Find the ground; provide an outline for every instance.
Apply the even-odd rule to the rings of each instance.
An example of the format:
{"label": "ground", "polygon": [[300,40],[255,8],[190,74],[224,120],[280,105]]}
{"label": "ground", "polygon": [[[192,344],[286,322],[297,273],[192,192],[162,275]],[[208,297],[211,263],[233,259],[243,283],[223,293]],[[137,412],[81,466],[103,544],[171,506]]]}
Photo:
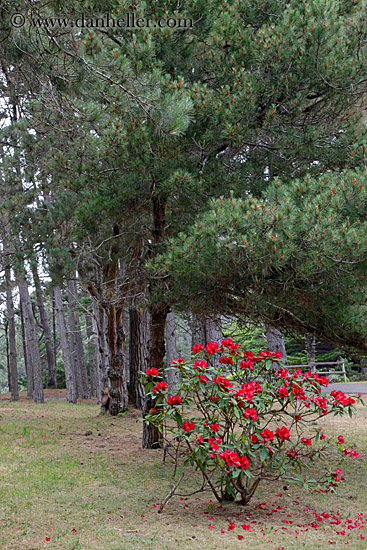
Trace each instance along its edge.
{"label": "ground", "polygon": [[[273,486],[263,486],[248,506],[242,507],[232,504],[220,505],[207,493],[173,498],[161,514],[156,513],[160,503],[169,490],[171,465],[162,461],[162,450],[150,451],[141,449],[141,431],[140,412],[133,408],[117,418],[101,415],[95,400],[85,401],[72,405],[65,402],[63,390],[47,390],[45,397],[53,399],[38,405],[23,399],[17,403],[0,401],[0,549],[5,550],[89,550],[176,549],[178,544],[185,549],[213,550],[223,546],[227,548],[278,549],[316,549],[349,547],[361,550],[367,548],[367,495],[363,491],[367,461],[367,410],[360,405],[354,418],[330,417],[323,422],[323,430],[333,436],[344,434],[347,446],[359,450],[359,459],[350,459],[344,470],[346,480],[337,493],[324,499],[320,494],[310,495],[298,486],[279,483]],[[182,489],[192,490],[195,486],[195,476],[190,474]]]}

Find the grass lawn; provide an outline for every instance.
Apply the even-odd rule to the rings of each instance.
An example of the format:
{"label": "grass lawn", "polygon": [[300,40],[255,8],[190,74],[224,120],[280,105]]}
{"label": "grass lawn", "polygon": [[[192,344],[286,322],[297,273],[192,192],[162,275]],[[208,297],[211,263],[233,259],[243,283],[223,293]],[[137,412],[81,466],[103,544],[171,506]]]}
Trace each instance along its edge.
{"label": "grass lawn", "polygon": [[[350,458],[343,469],[346,480],[334,495],[329,495],[326,500],[320,495],[307,495],[297,485],[263,485],[247,508],[231,504],[220,506],[208,492],[183,499],[175,497],[168,503],[162,514],[157,515],[157,503],[163,499],[170,487],[170,465],[162,462],[162,451],[141,450],[141,424],[138,420],[140,412],[132,409],[119,418],[103,417],[94,401],[71,405],[63,401],[49,401],[42,405],[22,401],[15,403],[0,401],[0,550],[101,550],[178,549],[219,549],[262,548],[272,550],[342,548],[367,549],[367,408],[359,406],[354,419],[335,417],[323,419],[323,429],[328,435],[344,433],[346,446],[359,450],[359,459]],[[191,474],[186,486],[192,488],[194,479]],[[229,520],[237,525],[228,532]]]}

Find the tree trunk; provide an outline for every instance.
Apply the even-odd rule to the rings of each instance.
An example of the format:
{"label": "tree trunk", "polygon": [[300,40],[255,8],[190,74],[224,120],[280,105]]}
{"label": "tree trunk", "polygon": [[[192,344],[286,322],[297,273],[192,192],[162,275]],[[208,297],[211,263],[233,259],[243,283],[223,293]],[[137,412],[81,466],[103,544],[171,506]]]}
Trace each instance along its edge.
{"label": "tree trunk", "polygon": [[52,291],[52,297],[51,295],[52,301],[52,337],[53,345],[54,363],[56,368],[55,373],[55,387],[57,387],[57,355],[58,345],[57,341],[56,320],[56,314],[55,301],[54,294]]}
{"label": "tree trunk", "polygon": [[178,369],[171,366],[172,365],[172,361],[178,357],[177,351],[175,330],[176,328],[176,322],[175,315],[173,311],[172,311],[167,314],[165,330],[166,350],[166,381],[168,385],[168,390],[169,394],[173,394],[176,392],[176,388],[180,381],[180,373]]}
{"label": "tree trunk", "polygon": [[206,339],[205,320],[201,318],[196,314],[192,314],[190,318],[189,325],[191,333],[191,348],[196,344],[201,344],[205,345],[207,343]]}
{"label": "tree trunk", "polygon": [[64,364],[68,402],[72,403],[76,403],[77,399],[76,385],[75,374],[73,370],[69,345],[63,307],[61,290],[59,286],[55,286],[54,291],[55,305],[58,323],[61,345],[63,360]]}
{"label": "tree trunk", "polygon": [[36,293],[38,309],[40,314],[41,322],[43,330],[45,343],[48,369],[48,375],[47,388],[57,388],[56,379],[56,368],[55,355],[52,343],[51,331],[45,308],[41,285],[36,266],[32,265],[32,272]]}
{"label": "tree trunk", "polygon": [[[20,277],[18,281],[19,293],[20,293],[24,319],[27,342],[28,371],[31,371],[33,375],[34,393],[34,398],[35,402],[44,402],[41,364],[35,320],[33,313],[31,301],[28,288],[28,284],[25,278]],[[32,375],[29,373],[26,379],[30,379]]]}
{"label": "tree trunk", "polygon": [[[165,322],[169,309],[167,305],[158,303],[152,305],[151,309],[150,324],[149,360],[149,368],[156,367],[158,370],[162,377],[164,373],[165,341]],[[162,446],[162,434],[159,428],[150,424],[143,423],[143,448],[154,449]],[[154,405],[155,400],[148,396],[144,400],[143,416],[145,416]]]}
{"label": "tree trunk", "polygon": [[27,381],[27,399],[33,399],[34,384],[33,383],[33,372],[28,360],[26,335],[24,319],[22,301],[20,295],[20,303],[19,308],[20,312],[21,324],[22,339],[24,363]]}
{"label": "tree trunk", "polygon": [[88,360],[87,360],[90,378],[91,394],[94,397],[98,397],[98,384],[97,361],[97,331],[94,331],[94,327],[92,317],[91,315],[86,314],[85,317],[87,336],[87,354]]}
{"label": "tree trunk", "polygon": [[307,360],[309,364],[311,364],[315,363],[316,359],[316,339],[315,335],[310,333],[306,333],[305,336],[305,345],[307,356]]}
{"label": "tree trunk", "polygon": [[8,322],[5,318],[4,327],[5,333],[6,351],[7,365],[7,369],[8,385],[9,393],[11,393],[11,382],[10,367],[9,348],[8,326]]}
{"label": "tree trunk", "polygon": [[202,344],[205,346],[208,342],[213,341],[220,343],[223,337],[223,335],[220,318],[216,317],[208,316],[200,316],[196,314],[192,314],[190,322],[190,328],[192,335],[192,346],[195,344]]}
{"label": "tree trunk", "polygon": [[[104,393],[105,388],[109,386],[109,382],[107,372],[110,359],[106,336],[106,318],[105,311],[95,298],[92,298],[93,310],[93,316],[92,320],[93,324],[93,329],[97,336],[96,343],[97,374],[98,376],[98,403],[101,403]],[[106,409],[104,405],[100,408],[105,411]]]}
{"label": "tree trunk", "polygon": [[143,409],[144,401],[144,387],[140,381],[141,373],[146,371],[149,357],[149,342],[150,316],[146,306],[143,302],[139,303],[137,298],[130,299],[129,316],[130,337],[129,364],[130,369],[129,390],[129,399],[138,409]]}
{"label": "tree trunk", "polygon": [[123,352],[125,336],[123,329],[122,318],[122,307],[117,308],[114,304],[110,304],[107,313],[107,324],[108,328],[107,333],[108,343],[109,347],[112,352],[108,370],[108,377],[110,381],[110,387],[109,394],[110,396],[109,411],[112,416],[115,416],[127,408],[127,400],[125,395],[124,380],[124,357]]}
{"label": "tree trunk", "polygon": [[7,310],[8,332],[7,336],[9,365],[9,389],[11,393],[11,400],[19,400],[18,374],[17,367],[16,342],[15,317],[14,310],[14,306],[12,294],[12,287],[10,266],[6,265],[5,268],[6,294]]}
{"label": "tree trunk", "polygon": [[281,331],[276,328],[272,326],[267,326],[266,331],[267,349],[272,352],[280,351],[283,365],[288,365],[287,357],[285,348],[284,337]]}
{"label": "tree trunk", "polygon": [[77,392],[79,396],[85,399],[90,399],[90,393],[87,369],[84,356],[84,350],[81,331],[79,324],[78,314],[76,310],[77,304],[77,289],[75,281],[69,279],[68,284],[69,321],[70,327],[70,335],[69,342],[71,350],[72,359],[74,363],[74,371],[76,375]]}

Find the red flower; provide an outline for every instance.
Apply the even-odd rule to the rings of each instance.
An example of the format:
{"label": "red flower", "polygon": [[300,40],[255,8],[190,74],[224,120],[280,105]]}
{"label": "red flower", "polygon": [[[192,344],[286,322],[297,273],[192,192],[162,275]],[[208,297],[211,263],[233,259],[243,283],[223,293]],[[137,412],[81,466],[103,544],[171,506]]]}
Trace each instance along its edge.
{"label": "red flower", "polygon": [[233,365],[233,361],[232,357],[225,356],[219,359],[220,364],[221,363],[226,364]]}
{"label": "red flower", "polygon": [[276,434],[279,439],[283,441],[285,441],[289,439],[290,438],[290,434],[288,429],[284,426],[282,428],[278,428],[276,431]]}
{"label": "red flower", "polygon": [[219,347],[218,342],[211,341],[206,345],[206,349],[207,353],[211,354],[215,353],[218,349]]}
{"label": "red flower", "polygon": [[197,367],[200,371],[201,370],[207,367],[207,361],[206,361],[203,359],[198,360],[196,359],[193,364],[193,368],[196,369]]}
{"label": "red flower", "polygon": [[204,350],[204,346],[201,344],[195,344],[192,349],[193,354],[196,354],[201,351]]}
{"label": "red flower", "polygon": [[155,413],[156,411],[156,409],[155,408],[151,408],[149,412],[151,413]]}
{"label": "red flower", "polygon": [[257,416],[257,412],[255,408],[246,408],[243,413],[243,416],[246,418],[250,417],[253,421],[256,421],[258,414]]}
{"label": "red flower", "polygon": [[45,540],[46,542],[47,540],[47,542],[51,540],[51,538],[50,537],[46,537]]}
{"label": "red flower", "polygon": [[344,451],[345,456],[346,456],[350,454],[354,457],[356,458],[360,455],[359,454],[357,451],[348,448],[344,449]]}
{"label": "red flower", "polygon": [[341,435],[339,435],[338,438],[338,443],[340,444],[344,443],[344,437]]}
{"label": "red flower", "polygon": [[162,381],[158,383],[157,383],[152,390],[153,393],[158,393],[156,392],[162,389],[166,389],[168,387],[166,382]]}
{"label": "red flower", "polygon": [[278,390],[278,394],[279,398],[281,398],[288,397],[289,393],[286,387],[280,387]]}
{"label": "red flower", "polygon": [[174,366],[182,364],[186,363],[185,362],[185,360],[181,357],[177,358],[179,359],[175,359],[173,360],[171,365]]}
{"label": "red flower", "polygon": [[147,375],[150,376],[159,376],[158,370],[157,369],[153,367],[154,368],[148,368],[146,372]]}
{"label": "red flower", "polygon": [[261,436],[263,437],[263,441],[265,442],[267,441],[271,441],[274,439],[274,435],[273,432],[266,428],[266,429],[261,432]]}
{"label": "red flower", "polygon": [[210,427],[211,431],[214,432],[218,431],[219,429],[219,424],[217,423],[213,423],[215,424],[211,424]]}
{"label": "red flower", "polygon": [[237,538],[240,540],[244,538],[244,536],[239,534],[238,536],[237,534]]}
{"label": "red flower", "polygon": [[301,414],[296,414],[294,417],[294,419],[296,422],[300,420],[301,418]]}
{"label": "red flower", "polygon": [[253,361],[250,359],[249,358],[246,362],[244,358],[240,363],[240,367],[243,369],[247,369],[248,368],[250,370],[254,370],[253,367]]}
{"label": "red flower", "polygon": [[234,465],[239,468],[243,469],[247,469],[249,467],[250,463],[249,459],[244,455],[240,456],[235,452],[233,451],[229,451],[228,448],[225,452],[219,453],[219,458],[223,460],[229,465]]}
{"label": "red flower", "polygon": [[203,384],[207,384],[208,380],[208,378],[204,375],[197,375],[196,378],[198,379],[197,382],[197,383],[202,382]]}
{"label": "red flower", "polygon": [[182,427],[183,430],[187,432],[194,431],[195,429],[195,424],[192,420],[191,422],[185,421],[187,422],[183,422]]}
{"label": "red flower", "polygon": [[216,384],[221,387],[221,389],[225,391],[232,387],[232,385],[228,379],[222,376],[217,376],[219,377],[214,377],[213,382],[215,384]]}
{"label": "red flower", "polygon": [[168,404],[171,405],[180,405],[182,402],[182,400],[180,396],[178,395],[174,396],[169,396],[168,399]]}
{"label": "red flower", "polygon": [[257,435],[255,434],[251,435],[249,435],[250,440],[251,438],[252,443],[256,443],[255,444],[259,442],[259,439]]}
{"label": "red flower", "polygon": [[301,438],[301,442],[305,444],[306,445],[312,445],[312,443],[311,439]]}

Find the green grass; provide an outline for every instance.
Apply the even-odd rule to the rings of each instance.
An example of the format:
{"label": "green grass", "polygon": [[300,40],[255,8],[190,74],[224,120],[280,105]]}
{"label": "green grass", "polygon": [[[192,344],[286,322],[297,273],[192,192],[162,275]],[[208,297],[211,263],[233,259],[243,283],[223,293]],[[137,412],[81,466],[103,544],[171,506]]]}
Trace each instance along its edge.
{"label": "green grass", "polygon": [[[26,402],[14,403],[0,403],[0,550],[36,550],[48,548],[54,550],[120,550],[159,549],[176,550],[178,545],[185,549],[248,548],[321,549],[330,547],[341,548],[349,541],[349,547],[361,550],[366,548],[367,528],[346,530],[345,535],[340,534],[348,517],[355,520],[360,512],[367,512],[367,493],[363,491],[367,462],[367,410],[360,406],[354,419],[335,417],[324,419],[323,428],[329,434],[344,433],[347,445],[360,451],[360,459],[350,459],[344,470],[346,480],[337,493],[324,500],[321,495],[304,494],[298,486],[290,486],[284,491],[282,483],[272,486],[263,485],[248,507],[243,508],[231,503],[220,508],[208,493],[195,495],[183,500],[174,496],[160,516],[154,506],[163,499],[170,486],[170,464],[162,464],[162,450],[150,451],[141,449],[141,425],[138,411],[131,410],[119,418],[101,416],[97,406],[85,404],[72,405],[50,401],[43,405]],[[317,530],[308,524],[315,521],[315,514],[327,513],[340,511],[341,525],[331,525],[325,517]],[[185,488],[192,489],[195,483],[195,476],[190,474]],[[239,526],[246,523],[253,527],[253,531],[245,531]],[[233,531],[228,532],[229,519],[237,524]],[[236,538],[238,534],[245,536],[241,541]],[[93,435],[84,435],[89,429]]]}

